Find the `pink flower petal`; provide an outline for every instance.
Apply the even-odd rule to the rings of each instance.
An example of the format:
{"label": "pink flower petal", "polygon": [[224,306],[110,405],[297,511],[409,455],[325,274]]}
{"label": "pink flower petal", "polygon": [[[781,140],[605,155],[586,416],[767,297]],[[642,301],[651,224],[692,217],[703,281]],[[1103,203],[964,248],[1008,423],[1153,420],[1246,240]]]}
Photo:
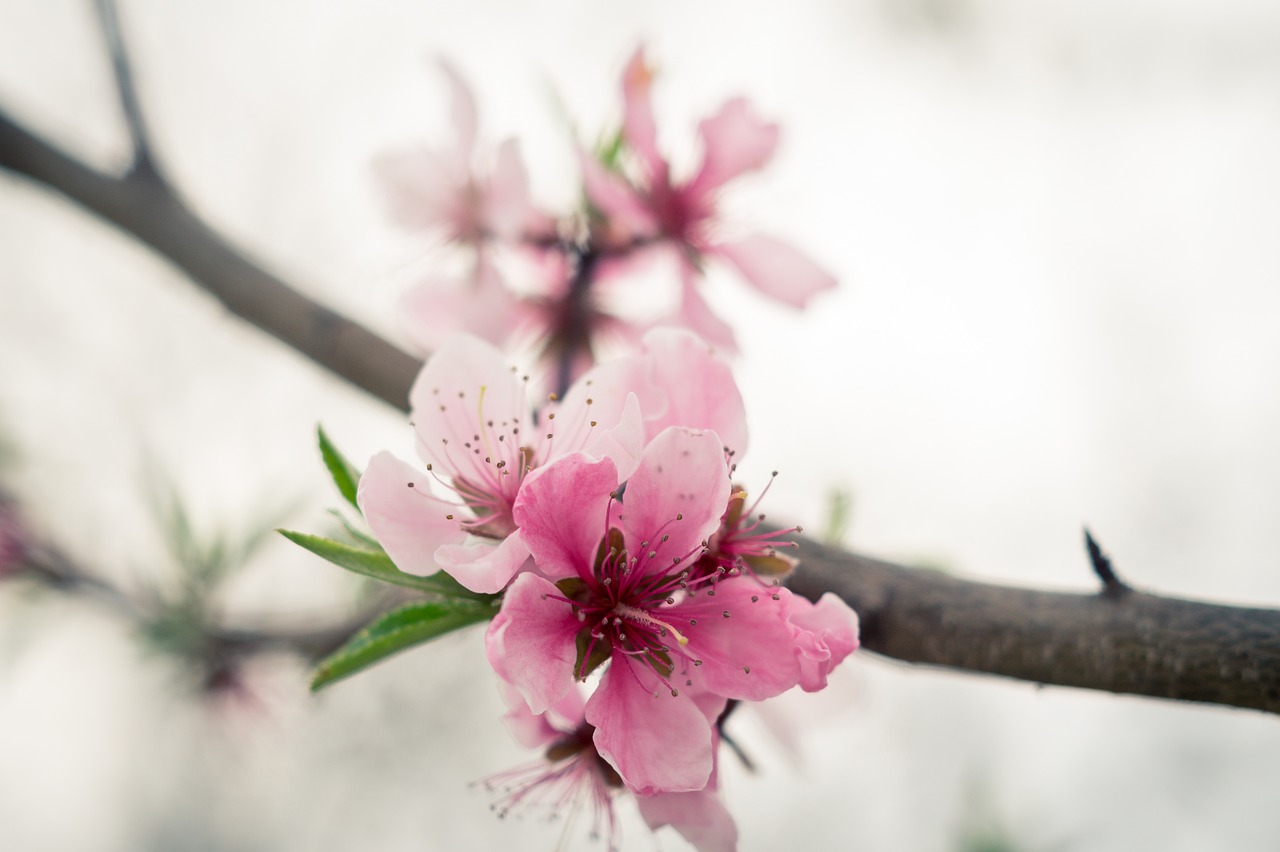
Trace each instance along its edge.
{"label": "pink flower petal", "polygon": [[520,153],[518,143],[514,140],[507,140],[499,148],[494,170],[485,190],[484,207],[484,224],[500,240],[514,240],[520,237],[524,226],[531,213],[531,201],[528,177]]}
{"label": "pink flower petal", "polygon": [[578,688],[569,689],[563,698],[543,714],[535,714],[531,711],[517,688],[503,680],[498,679],[498,688],[508,709],[502,720],[518,743],[527,748],[540,748],[574,731],[582,724],[585,704],[584,697]]}
{"label": "pink flower petal", "polygon": [[447,515],[457,511],[457,506],[434,497],[430,492],[428,478],[386,451],[373,456],[360,480],[357,495],[359,506],[374,535],[400,570],[417,575],[430,575],[439,570],[433,555],[440,546],[460,542],[465,536],[457,522],[447,519]]}
{"label": "pink flower petal", "polygon": [[573,686],[575,661],[577,656],[575,636],[581,626],[570,605],[551,598],[561,594],[553,584],[533,573],[525,573],[518,576],[505,593],[501,610],[491,623],[486,636],[486,656],[497,675],[518,689],[532,713],[538,714],[556,706]]}
{"label": "pink flower petal", "polygon": [[484,594],[492,594],[503,590],[526,562],[530,553],[517,531],[499,542],[489,539],[473,537],[465,544],[453,544],[443,545],[436,550],[434,556],[438,565],[460,583],[471,591]]}
{"label": "pink flower petal", "polygon": [[467,172],[457,172],[450,155],[444,155],[425,146],[416,147],[380,156],[373,163],[374,172],[383,189],[389,212],[396,221],[406,228],[428,230],[437,228],[452,229],[460,215],[458,203],[459,181],[465,179]]}
{"label": "pink flower petal", "polygon": [[562,736],[562,732],[554,725],[549,713],[535,714],[530,710],[519,690],[504,680],[498,679],[499,690],[509,710],[502,720],[507,729],[521,746],[533,749],[542,747]]}
{"label": "pink flower petal", "polygon": [[494,433],[510,432],[512,425],[524,423],[527,416],[524,386],[502,354],[489,343],[468,335],[458,335],[447,340],[429,360],[417,378],[410,392],[411,414],[419,439],[419,448],[425,459],[449,474],[462,476],[473,483],[485,483],[495,477],[494,466],[500,459],[512,466],[519,451],[518,442],[507,439],[498,443]]}
{"label": "pink flower petal", "polygon": [[573,453],[531,473],[522,485],[513,512],[522,537],[542,574],[554,580],[578,576],[580,571],[590,571],[594,563],[597,549],[606,532],[606,515],[611,493],[618,485],[617,470],[610,459],[595,460],[581,453]]}
{"label": "pink flower petal", "polygon": [[829,672],[859,647],[857,614],[833,593],[825,593],[816,605],[798,596],[792,599],[791,623],[796,629],[796,651],[801,669],[800,687],[807,692],[817,692],[826,686]]}
{"label": "pink flower petal", "polygon": [[772,158],[778,144],[779,130],[775,123],[764,121],[757,116],[744,98],[735,98],[725,103],[716,114],[702,121],[698,127],[704,150],[702,167],[686,191],[700,195],[712,193],[726,182],[745,172],[760,169]]}
{"label": "pink flower petal", "polygon": [[741,455],[747,450],[747,440],[744,402],[728,364],[715,355],[715,350],[693,333],[682,329],[663,328],[650,331],[644,337],[643,348],[647,356],[648,384],[661,389],[666,401],[659,415],[650,416],[642,398],[642,408],[646,414],[647,433],[651,436],[667,426],[683,426],[714,431],[726,445]]}
{"label": "pink flower petal", "polygon": [[595,429],[583,450],[592,457],[611,459],[615,464],[619,481],[625,481],[636,469],[645,444],[645,426],[641,416],[640,404],[634,394],[628,394],[622,410],[618,415],[616,424],[610,429]]}
{"label": "pink flower petal", "polygon": [[767,296],[802,309],[815,294],[835,287],[837,282],[835,277],[788,243],[768,235],[756,234],[748,238],[715,246],[711,251],[734,265],[747,281]]}
{"label": "pink flower petal", "polygon": [[633,664],[626,655],[616,652],[601,682],[586,704],[586,720],[596,727],[594,741],[598,751],[618,772],[633,791],[642,796],[663,792],[684,792],[704,789],[713,767],[712,728],[702,710],[688,695],[672,696],[653,671],[642,664]]}
{"label": "pink flower petal", "polygon": [[423,352],[430,353],[440,348],[448,338],[459,333],[469,333],[494,344],[501,344],[508,338],[519,321],[519,307],[514,297],[506,290],[483,254],[478,260],[477,276],[473,282],[434,277],[407,291],[400,300],[401,314],[406,330]]}
{"label": "pink flower petal", "polygon": [[[670,537],[663,549],[664,554],[682,555],[694,553],[717,529],[728,500],[730,485],[722,442],[714,432],[671,427],[659,434],[644,451],[637,470],[628,481],[621,512],[628,550],[633,554],[643,554],[647,548],[640,545],[642,541],[655,545],[663,535]],[[665,570],[671,565],[669,561],[659,569]]]}
{"label": "pink flower petal", "polygon": [[690,597],[676,606],[680,624],[697,621],[684,629],[688,644],[685,651],[703,662],[698,671],[701,686],[717,695],[741,700],[761,700],[778,695],[796,685],[800,678],[800,664],[796,657],[794,628],[788,620],[791,610],[791,594],[787,589],[766,587],[749,577],[729,577],[719,581],[711,591],[690,592]]}
{"label": "pink flower petal", "polygon": [[691,266],[685,264],[682,271],[681,303],[679,309],[671,319],[672,323],[689,328],[710,344],[724,351],[733,353],[738,351],[734,335],[730,326],[713,313],[698,291],[697,284],[700,273]]}
{"label": "pink flower petal", "polygon": [[624,103],[624,133],[627,143],[638,156],[651,184],[666,183],[668,179],[668,166],[657,150],[656,131],[651,102],[652,69],[645,63],[643,47],[636,50],[624,71],[622,83]]}
{"label": "pink flower petal", "polygon": [[589,153],[580,151],[579,161],[581,165],[585,190],[589,200],[608,221],[614,237],[621,241],[656,235],[659,229],[658,221],[645,202],[621,176],[608,170]]}
{"label": "pink flower petal", "polygon": [[738,831],[732,817],[717,794],[709,788],[698,792],[669,793],[637,798],[640,813],[648,826],[655,831],[664,826],[671,826],[700,852],[734,852],[737,848]]}

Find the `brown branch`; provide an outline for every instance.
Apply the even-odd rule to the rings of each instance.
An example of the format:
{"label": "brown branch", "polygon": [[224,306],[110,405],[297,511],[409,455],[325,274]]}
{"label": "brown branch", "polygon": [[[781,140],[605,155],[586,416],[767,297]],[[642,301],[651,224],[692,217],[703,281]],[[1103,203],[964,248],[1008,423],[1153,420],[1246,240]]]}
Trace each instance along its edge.
{"label": "brown branch", "polygon": [[[860,613],[865,648],[903,661],[988,673],[1035,682],[1252,708],[1280,714],[1280,611],[1232,607],[1172,599],[1131,591],[1121,594],[1073,595],[1032,591],[965,581],[934,572],[895,565],[803,540],[804,565],[790,586],[809,599],[834,591]],[[15,124],[0,111],[0,165],[50,187],[156,249],[237,314],[373,396],[403,409],[419,362],[366,329],[309,300],[238,253],[188,209],[160,179],[115,178],[95,172]]]}
{"label": "brown branch", "polygon": [[118,178],[95,170],[23,128],[0,109],[0,166],[51,188],[156,250],[230,310],[339,376],[389,404],[405,410],[408,390],[421,362],[365,328],[305,296],[246,257],[196,215],[157,174],[143,171]]}
{"label": "brown branch", "polygon": [[860,614],[864,648],[907,662],[989,673],[1022,680],[1162,698],[1222,704],[1280,713],[1280,611],[1218,605],[1170,598],[1129,590],[1124,595],[1051,593],[968,581],[933,571],[909,568],[849,553],[806,539],[801,546],[802,564],[788,586],[812,600],[829,591],[838,594]]}

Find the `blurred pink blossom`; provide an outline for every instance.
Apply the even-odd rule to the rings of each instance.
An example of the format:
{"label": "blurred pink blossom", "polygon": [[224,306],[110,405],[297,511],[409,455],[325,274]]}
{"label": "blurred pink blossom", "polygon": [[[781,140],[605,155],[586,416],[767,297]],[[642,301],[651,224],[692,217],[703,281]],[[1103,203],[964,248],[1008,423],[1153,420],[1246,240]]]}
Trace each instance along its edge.
{"label": "blurred pink blossom", "polygon": [[673,179],[669,163],[659,152],[651,101],[652,73],[640,49],[633,56],[623,74],[624,119],[623,136],[636,161],[627,174],[609,169],[591,156],[582,156],[585,186],[591,202],[605,218],[601,231],[606,244],[636,245],[657,242],[676,253],[683,283],[681,303],[671,320],[691,328],[716,346],[733,347],[733,333],[708,307],[696,287],[705,259],[725,261],[765,296],[801,308],[816,294],[835,286],[836,278],[790,244],[767,234],[756,233],[732,240],[721,234],[717,204],[720,188],[740,175],[760,169],[772,158],[778,142],[778,126],[759,119],[744,98],[731,99],[698,126],[703,158],[695,173],[685,179]]}
{"label": "blurred pink blossom", "polygon": [[[571,818],[582,810],[584,802],[590,808],[592,835],[606,838],[610,850],[620,847],[620,833],[613,799],[624,789],[622,778],[594,746],[594,727],[585,720],[585,700],[579,688],[570,689],[558,703],[542,714],[534,715],[514,688],[500,680],[500,687],[509,709],[504,719],[511,733],[523,747],[544,750],[544,760],[488,778],[485,785],[501,795],[495,804],[500,817],[518,809],[545,807],[553,817],[568,813]],[[640,813],[652,830],[671,825],[700,852],[734,852],[738,830],[717,793],[714,770],[706,788],[697,792],[660,794],[649,797],[637,797]]]}

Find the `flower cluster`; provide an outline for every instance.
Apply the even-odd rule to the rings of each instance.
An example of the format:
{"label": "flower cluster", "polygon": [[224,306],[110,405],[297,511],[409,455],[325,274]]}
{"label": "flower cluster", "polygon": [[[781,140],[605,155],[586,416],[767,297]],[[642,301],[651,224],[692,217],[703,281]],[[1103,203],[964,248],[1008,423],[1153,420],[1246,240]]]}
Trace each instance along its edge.
{"label": "flower cluster", "polygon": [[[723,261],[768,297],[799,308],[835,281],[800,252],[772,236],[726,237],[718,208],[721,188],[770,161],[779,133],[738,97],[700,124],[701,161],[684,177],[659,152],[651,97],[652,71],[638,50],[622,75],[622,126],[594,151],[581,151],[583,208],[557,217],[536,208],[516,142],[505,141],[491,160],[483,156],[474,97],[453,67],[442,66],[452,89],[454,142],[386,157],[380,164],[395,214],[405,225],[442,235],[467,261],[462,275],[435,277],[407,295],[403,307],[412,333],[431,354],[409,397],[419,465],[379,452],[361,475],[320,435],[321,451],[339,489],[361,512],[373,537],[351,527],[354,544],[295,533],[289,538],[346,568],[430,595],[382,615],[316,669],[315,689],[397,651],[466,625],[488,622],[484,651],[509,709],[505,721],[521,744],[543,750],[543,760],[490,778],[499,814],[534,805],[571,813],[590,809],[595,831],[618,843],[617,795],[631,794],[649,827],[672,826],[702,852],[736,849],[737,830],[718,792],[718,753],[724,721],[739,704],[825,688],[829,671],[858,647],[856,615],[834,595],[814,603],[794,595],[781,583],[796,566],[794,532],[765,526],[758,505],[732,478],[748,444],[744,403],[730,370],[717,352],[733,348],[733,335],[698,292],[705,267]],[[609,304],[645,268],[671,272],[675,299],[637,320]],[[511,367],[507,356],[522,336],[534,341],[539,367],[529,374]],[[625,344],[621,357],[601,361],[598,343],[608,335]]]}
{"label": "flower cluster", "polygon": [[473,593],[501,593],[501,604],[486,633],[486,654],[512,709],[507,721],[523,743],[546,748],[546,766],[497,777],[504,808],[536,801],[564,807],[581,797],[597,806],[597,826],[611,831],[613,794],[624,789],[634,794],[649,825],[672,825],[701,849],[733,849],[735,830],[715,791],[718,723],[728,703],[769,699],[797,686],[810,692],[825,686],[827,672],[857,647],[855,615],[832,595],[815,604],[791,594],[778,580],[796,563],[779,552],[786,534],[762,530],[732,479],[734,459],[747,445],[743,402],[727,366],[708,345],[687,330],[659,329],[646,334],[640,351],[590,369],[564,394],[534,412],[529,378],[507,366],[498,350],[476,337],[449,339],[422,371],[411,395],[413,423],[424,472],[386,453],[375,456],[361,480],[357,500],[374,535],[402,571],[425,575],[442,568]]}
{"label": "flower cluster", "polygon": [[[479,140],[476,99],[454,67],[441,63],[452,92],[454,139],[438,148],[418,147],[385,156],[378,164],[393,216],[407,228],[442,236],[468,259],[461,274],[436,274],[407,293],[403,305],[407,328],[423,350],[434,351],[454,332],[467,331],[497,345],[532,346],[545,364],[559,368],[561,389],[596,362],[602,341],[632,348],[647,329],[658,325],[687,327],[723,350],[735,348],[734,334],[705,301],[698,287],[708,263],[726,263],[764,296],[794,307],[804,307],[814,295],[835,285],[835,278],[787,242],[761,232],[727,237],[718,206],[721,190],[739,176],[765,167],[779,143],[779,127],[760,118],[744,98],[731,99],[698,126],[702,160],[691,174],[681,177],[659,150],[651,97],[653,73],[639,49],[621,76],[622,116],[621,128],[596,150],[580,150],[583,207],[557,215],[542,210],[534,203],[528,175],[515,140],[504,141],[490,158]],[[655,301],[650,279],[640,274],[662,262],[672,266],[679,283],[667,304],[650,305],[638,318],[636,301]]]}

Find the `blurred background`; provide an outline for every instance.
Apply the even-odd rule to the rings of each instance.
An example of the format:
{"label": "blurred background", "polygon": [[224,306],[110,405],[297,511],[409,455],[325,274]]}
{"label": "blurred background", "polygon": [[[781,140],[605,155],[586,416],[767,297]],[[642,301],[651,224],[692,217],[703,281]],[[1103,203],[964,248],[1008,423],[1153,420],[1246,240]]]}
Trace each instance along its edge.
{"label": "blurred background", "polygon": [[[1280,239],[1280,6],[1255,0],[1014,3],[1009,0],[860,0],[856,2],[429,2],[172,4],[123,0],[120,10],[156,155],[178,188],[219,231],[306,292],[404,342],[394,303],[431,263],[431,245],[391,224],[369,166],[382,151],[449,137],[447,91],[431,60],[449,56],[475,86],[487,141],[519,136],[539,200],[563,209],[577,191],[562,109],[588,139],[619,117],[618,74],[642,41],[660,72],[654,96],[663,148],[691,167],[697,121],[731,95],[744,94],[784,128],[779,158],[724,200],[726,214],[790,238],[839,275],[842,287],[801,315],[776,308],[732,278],[712,279],[709,299],[736,327],[752,442],[740,478],[758,486],[777,468],[770,513],[819,530],[837,493],[850,499],[845,544],[863,552],[1001,582],[1078,591],[1094,589],[1079,530],[1087,522],[1131,585],[1167,594],[1266,606],[1280,602]],[[313,448],[317,421],[357,463],[381,448],[412,452],[405,420],[228,315],[161,258],[41,187],[0,171],[0,480],[29,532],[160,612],[301,631],[349,619],[369,602],[352,578],[262,530],[278,525],[322,531],[339,502]],[[295,656],[261,653],[223,673],[206,667],[164,618],[142,624],[92,600],[17,581],[0,584],[0,848],[7,850],[453,850],[591,848],[584,819],[566,831],[536,815],[500,823],[476,781],[531,758],[508,738],[477,630],[408,653],[313,697]],[[1266,850],[1280,838],[1280,724],[1272,717],[923,670],[865,655],[846,664],[826,694],[781,698],[730,723],[760,772],[724,760],[723,786],[746,850]],[[0,106],[98,167],[124,168],[130,151],[95,16],[83,0],[0,1]],[[655,841],[628,813],[626,848],[686,848],[668,832]]]}

